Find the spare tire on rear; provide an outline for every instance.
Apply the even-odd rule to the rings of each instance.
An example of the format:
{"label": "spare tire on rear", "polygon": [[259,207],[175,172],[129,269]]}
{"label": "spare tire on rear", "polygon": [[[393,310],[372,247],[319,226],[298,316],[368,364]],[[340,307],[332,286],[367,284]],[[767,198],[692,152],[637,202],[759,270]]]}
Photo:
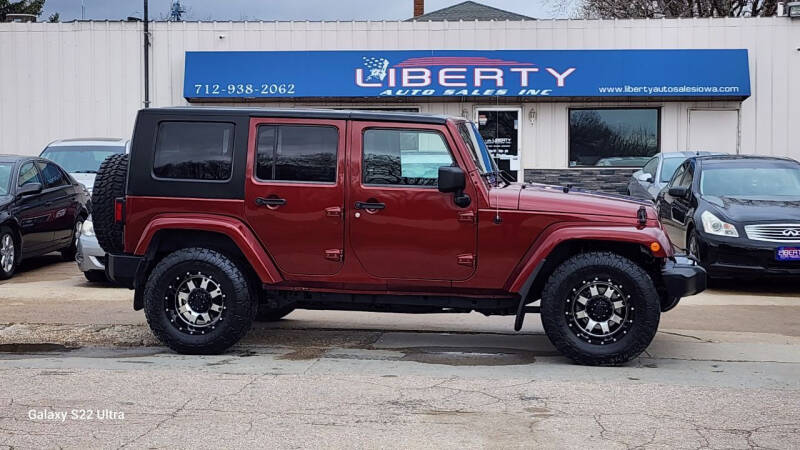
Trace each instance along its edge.
{"label": "spare tire on rear", "polygon": [[99,168],[93,187],[92,198],[92,218],[96,237],[100,246],[108,253],[120,253],[124,251],[123,238],[123,225],[115,222],[114,211],[116,198],[125,197],[125,191],[129,157],[127,154],[115,154],[106,158]]}

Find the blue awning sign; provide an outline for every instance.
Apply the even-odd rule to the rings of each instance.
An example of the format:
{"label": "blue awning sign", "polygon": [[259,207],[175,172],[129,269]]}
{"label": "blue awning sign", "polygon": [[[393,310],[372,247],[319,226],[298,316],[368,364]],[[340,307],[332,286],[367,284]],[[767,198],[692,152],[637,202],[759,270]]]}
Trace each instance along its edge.
{"label": "blue awning sign", "polygon": [[509,50],[487,51],[446,50],[408,51],[256,51],[186,52],[184,95],[189,100],[224,99],[418,97],[603,97],[617,98],[636,97],[664,97],[745,98],[751,95],[747,49],[686,50]]}

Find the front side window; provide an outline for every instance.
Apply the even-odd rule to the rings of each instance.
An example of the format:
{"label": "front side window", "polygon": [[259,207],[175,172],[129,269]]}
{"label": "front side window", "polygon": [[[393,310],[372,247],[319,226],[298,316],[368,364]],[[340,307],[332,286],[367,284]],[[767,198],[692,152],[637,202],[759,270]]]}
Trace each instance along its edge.
{"label": "front side window", "polygon": [[676,170],[670,182],[669,187],[675,187],[677,186],[684,175],[686,171],[686,164],[683,164]]}
{"label": "front side window", "polygon": [[364,132],[363,143],[362,182],[368,185],[391,185],[436,186],[438,182],[438,167],[453,165],[453,159],[444,138],[439,132],[426,130],[384,129],[369,129]]}
{"label": "front side window", "polygon": [[328,126],[282,125],[265,125],[258,128],[257,147],[256,176],[259,180],[280,181],[320,182],[333,183],[336,179],[337,155],[339,136],[337,127]]}
{"label": "front side window", "polygon": [[36,162],[37,165],[41,173],[41,176],[44,181],[44,188],[50,188],[67,185],[68,181],[64,173],[53,163]]}
{"label": "front side window", "polygon": [[233,146],[234,125],[229,123],[203,122],[163,122],[159,125],[157,137],[153,168],[153,173],[157,178],[200,180],[227,180],[231,178]]}
{"label": "front side window", "polygon": [[662,163],[661,180],[663,182],[667,182],[671,179],[677,168],[686,158],[665,158]]}
{"label": "front side window", "polygon": [[569,166],[574,167],[589,166],[612,167],[642,167],[653,156],[659,152],[660,121],[658,108],[605,108],[601,109],[569,109]]}
{"label": "front side window", "polygon": [[24,164],[20,169],[18,180],[18,186],[22,186],[33,183],[38,183],[44,185],[38,171],[33,162],[29,162]]}
{"label": "front side window", "polygon": [[691,186],[693,179],[694,168],[691,164],[687,164],[685,172],[681,179],[678,183],[678,187],[683,187],[687,188]]}

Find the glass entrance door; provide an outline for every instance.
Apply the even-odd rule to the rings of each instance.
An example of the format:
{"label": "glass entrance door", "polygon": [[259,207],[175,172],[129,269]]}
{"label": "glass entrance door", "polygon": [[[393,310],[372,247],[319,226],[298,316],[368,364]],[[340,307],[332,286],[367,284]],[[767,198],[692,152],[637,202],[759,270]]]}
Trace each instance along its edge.
{"label": "glass entrance door", "polygon": [[523,174],[520,165],[520,131],[519,126],[520,108],[476,108],[476,120],[479,131],[492,157],[500,169],[509,173],[514,180],[523,181]]}

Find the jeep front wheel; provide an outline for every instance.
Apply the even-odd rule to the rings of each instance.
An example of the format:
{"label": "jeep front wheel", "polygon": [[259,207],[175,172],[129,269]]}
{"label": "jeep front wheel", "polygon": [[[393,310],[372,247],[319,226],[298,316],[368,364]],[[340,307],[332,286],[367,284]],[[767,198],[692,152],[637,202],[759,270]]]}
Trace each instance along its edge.
{"label": "jeep front wheel", "polygon": [[192,354],[216,354],[224,351],[239,341],[249,330],[257,310],[257,298],[245,274],[231,259],[216,251],[202,248],[188,248],[175,251],[164,258],[158,263],[149,276],[144,289],[145,314],[149,325],[154,334],[161,342],[179,353]]}
{"label": "jeep front wheel", "polygon": [[636,357],[644,351],[655,336],[660,318],[660,306],[659,297],[652,280],[644,269],[629,259],[611,252],[592,252],[573,256],[556,268],[546,283],[542,294],[541,317],[546,334],[559,351],[577,363],[589,365],[615,365],[624,363]]}

